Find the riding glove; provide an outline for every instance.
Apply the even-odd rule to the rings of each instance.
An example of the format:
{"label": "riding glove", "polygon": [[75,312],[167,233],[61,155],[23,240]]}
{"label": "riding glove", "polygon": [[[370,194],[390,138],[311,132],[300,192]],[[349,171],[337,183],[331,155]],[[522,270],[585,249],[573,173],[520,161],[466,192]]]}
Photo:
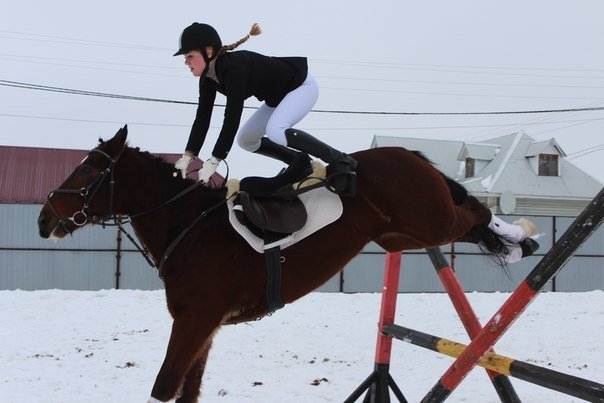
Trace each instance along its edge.
{"label": "riding glove", "polygon": [[207,184],[211,176],[215,173],[220,162],[220,160],[213,156],[205,161],[202,168],[199,171],[199,180]]}
{"label": "riding glove", "polygon": [[175,164],[175,168],[180,170],[183,179],[186,178],[187,173],[187,169],[193,158],[188,155],[184,154],[181,158],[177,160]]}

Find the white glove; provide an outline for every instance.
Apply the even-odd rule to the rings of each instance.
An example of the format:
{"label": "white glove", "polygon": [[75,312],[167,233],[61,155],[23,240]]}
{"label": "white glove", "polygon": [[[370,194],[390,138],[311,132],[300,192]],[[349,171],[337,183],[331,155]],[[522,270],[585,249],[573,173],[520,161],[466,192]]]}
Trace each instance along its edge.
{"label": "white glove", "polygon": [[202,168],[199,171],[199,180],[207,184],[211,176],[215,173],[220,162],[221,161],[213,156],[205,161]]}
{"label": "white glove", "polygon": [[175,168],[180,170],[182,175],[183,180],[185,177],[186,179],[187,169],[193,158],[189,155],[183,154],[183,155],[180,159],[179,158],[175,164]]}

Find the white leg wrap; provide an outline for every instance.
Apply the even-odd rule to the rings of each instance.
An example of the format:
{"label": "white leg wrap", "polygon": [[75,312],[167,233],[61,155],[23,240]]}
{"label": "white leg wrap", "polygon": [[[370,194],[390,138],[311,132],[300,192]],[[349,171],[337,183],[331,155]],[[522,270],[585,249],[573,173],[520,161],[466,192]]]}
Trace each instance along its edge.
{"label": "white leg wrap", "polygon": [[522,258],[522,250],[520,246],[516,245],[510,245],[509,247],[508,245],[509,253],[509,254],[505,256],[505,261],[508,263],[515,263],[521,260]]}
{"label": "white leg wrap", "polygon": [[510,224],[502,220],[493,214],[492,213],[491,221],[488,226],[491,229],[497,234],[504,237],[504,238],[513,243],[517,243],[523,240],[527,237],[522,227],[517,225]]}
{"label": "white leg wrap", "polygon": [[152,397],[149,398],[147,403],[163,403],[163,402],[159,400]]}
{"label": "white leg wrap", "polygon": [[535,224],[531,221],[525,218],[521,218],[513,223],[513,224],[521,227],[524,233],[525,237],[525,238],[532,237],[536,235],[537,235],[537,229]]}

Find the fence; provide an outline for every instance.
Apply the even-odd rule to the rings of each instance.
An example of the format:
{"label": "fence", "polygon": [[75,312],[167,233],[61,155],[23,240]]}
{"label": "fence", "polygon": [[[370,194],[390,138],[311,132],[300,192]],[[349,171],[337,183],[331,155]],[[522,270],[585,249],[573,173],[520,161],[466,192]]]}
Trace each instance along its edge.
{"label": "fence", "polygon": [[[86,227],[73,236],[55,243],[39,238],[36,221],[41,206],[36,204],[0,204],[0,289],[54,289],[92,290],[116,288],[149,290],[162,288],[163,284],[133,245],[114,228]],[[511,278],[503,271],[480,253],[475,245],[463,244],[448,245],[442,248],[466,291],[512,291],[570,224],[574,218],[566,217],[531,217],[543,235],[539,239],[541,248],[536,255],[510,267]],[[555,277],[544,289],[555,291],[590,291],[604,288],[604,252],[601,247],[604,243],[604,229],[600,229],[574,256],[567,266],[566,270]],[[317,290],[327,292],[380,292],[382,285],[382,274],[373,269],[384,264],[387,254],[376,245],[371,244],[342,271]],[[399,286],[399,292],[444,292],[444,288],[432,271],[430,259],[424,250],[405,254],[409,268],[403,272]],[[505,216],[506,221],[514,221],[517,216]],[[133,233],[127,225],[126,230]]]}

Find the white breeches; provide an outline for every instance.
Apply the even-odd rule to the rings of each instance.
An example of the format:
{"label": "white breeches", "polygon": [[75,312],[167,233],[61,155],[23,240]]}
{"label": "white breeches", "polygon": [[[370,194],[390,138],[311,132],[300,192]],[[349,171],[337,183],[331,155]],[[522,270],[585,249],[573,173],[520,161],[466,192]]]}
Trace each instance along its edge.
{"label": "white breeches", "polygon": [[292,127],[302,120],[309,112],[318,100],[319,91],[317,81],[309,74],[302,85],[288,93],[280,103],[274,108],[267,106],[265,102],[259,108],[245,123],[239,130],[237,134],[237,141],[240,147],[247,151],[254,152],[259,148],[261,138],[265,135],[274,142],[282,145],[287,146],[285,134],[285,130]]}

